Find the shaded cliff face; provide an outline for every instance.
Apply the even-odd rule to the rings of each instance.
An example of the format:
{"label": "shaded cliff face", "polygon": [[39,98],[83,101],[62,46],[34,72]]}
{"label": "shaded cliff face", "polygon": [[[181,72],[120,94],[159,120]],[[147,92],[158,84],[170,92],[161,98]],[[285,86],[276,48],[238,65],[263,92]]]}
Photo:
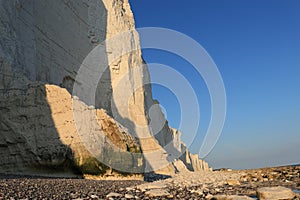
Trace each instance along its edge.
{"label": "shaded cliff face", "polygon": [[[128,133],[127,129],[123,127],[102,110],[96,110],[78,99],[72,100],[71,93],[78,69],[86,56],[99,42],[105,40],[108,33],[107,28],[108,12],[103,1],[48,1],[0,1],[0,8],[0,66],[0,88],[1,92],[0,101],[0,130],[1,144],[0,153],[3,159],[0,165],[0,171],[10,173],[36,173],[40,171],[56,170],[69,171],[75,168],[83,173],[96,174],[104,174],[108,169],[107,165],[102,165],[82,142],[73,117],[74,109],[79,110],[82,116],[82,124],[90,125],[83,132],[91,138],[97,137],[98,147],[102,157],[108,160],[112,157],[117,158],[113,161],[126,168],[133,169],[137,172],[143,171],[138,168],[144,165],[141,155],[129,157],[122,152],[141,152],[138,142]],[[101,81],[101,91],[97,103],[98,108],[103,108],[109,112],[109,104],[112,94],[111,76],[107,72]],[[93,119],[85,119],[86,113],[93,113]],[[109,146],[106,140],[111,140],[113,145]]]}
{"label": "shaded cliff face", "polygon": [[[187,165],[189,170],[207,170],[208,167],[200,162],[197,156],[192,156],[181,143],[179,132],[172,129],[166,124],[159,130],[154,129],[156,123],[154,119],[165,120],[157,103],[152,100],[149,72],[142,58],[138,34],[135,30],[133,15],[127,0],[67,1],[50,0],[40,1],[22,1],[13,0],[0,2],[0,151],[0,155],[3,159],[0,165],[0,172],[15,173],[35,173],[39,170],[50,169],[74,172],[74,168],[84,173],[95,174],[114,174],[109,167],[114,168],[118,171],[137,173],[153,171],[160,173],[172,174]],[[78,78],[80,69],[92,50],[100,45],[105,52],[104,57],[100,57],[100,68],[97,63],[90,68],[86,67],[87,76],[83,79]],[[124,31],[128,33],[121,35],[117,42],[101,43],[110,40]],[[73,90],[77,85],[81,93],[72,98]],[[99,80],[93,87],[89,85],[94,76]],[[154,114],[150,117],[148,112],[149,108],[155,108]],[[96,88],[91,96],[92,87]],[[94,95],[93,101],[87,100]],[[129,53],[127,49],[134,50]]]}

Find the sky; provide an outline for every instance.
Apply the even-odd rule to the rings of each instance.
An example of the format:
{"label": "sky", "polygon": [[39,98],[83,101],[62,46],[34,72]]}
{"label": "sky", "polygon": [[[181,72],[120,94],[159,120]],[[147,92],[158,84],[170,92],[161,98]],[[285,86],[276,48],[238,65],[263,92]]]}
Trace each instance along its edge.
{"label": "sky", "polygon": [[[178,31],[192,38],[204,47],[217,66],[223,80],[226,91],[227,101],[227,109],[225,125],[217,143],[209,155],[204,158],[214,168],[228,168],[239,169],[286,165],[300,163],[300,44],[300,1],[296,0],[229,0],[187,0],[183,1],[165,0],[129,0],[135,17],[136,28],[147,27],[162,27]],[[154,49],[143,49],[143,57],[147,63],[160,63],[171,67],[176,70],[188,80],[197,96],[201,114],[199,130],[194,134],[187,129],[182,130],[180,126],[181,116],[180,103],[175,94],[166,87],[154,84],[152,89],[154,98],[159,100],[171,127],[179,128],[182,132],[184,141],[193,140],[189,148],[193,153],[198,153],[211,117],[211,108],[210,95],[203,79],[195,70],[189,62],[173,53]],[[151,78],[157,75],[150,70]],[[189,108],[189,112],[193,112],[194,108]],[[176,79],[174,85],[180,84]],[[143,45],[143,39],[141,35],[141,42]]]}

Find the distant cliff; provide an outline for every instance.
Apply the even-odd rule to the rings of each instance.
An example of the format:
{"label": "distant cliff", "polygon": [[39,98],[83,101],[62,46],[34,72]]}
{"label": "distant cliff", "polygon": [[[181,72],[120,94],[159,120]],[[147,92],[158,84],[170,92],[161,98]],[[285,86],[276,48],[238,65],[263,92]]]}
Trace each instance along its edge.
{"label": "distant cliff", "polygon": [[[149,107],[155,107],[156,111],[154,118],[165,121],[157,102],[152,99],[149,71],[142,58],[138,33],[136,32],[133,15],[128,0],[97,0],[93,1],[85,0],[74,1],[68,0],[49,0],[39,1],[11,0],[0,2],[0,154],[1,158],[0,167],[0,173],[37,173],[60,172],[79,173],[97,175],[124,175],[123,173],[140,173],[152,171],[164,174],[171,174],[181,170],[210,170],[206,162],[199,160],[197,155],[191,155],[181,141],[179,132],[169,127],[166,122],[154,137],[153,132],[149,127],[150,121],[148,114]],[[86,89],[82,91],[83,96],[73,94],[74,85],[82,87],[94,76],[95,72],[87,67],[87,80],[78,79],[78,72],[90,52],[98,45],[102,45],[106,55],[102,60],[108,67],[95,69],[102,71],[95,93],[93,104],[84,98],[90,95],[90,91]],[[130,31],[130,35],[126,33],[118,43],[102,43],[124,31]],[[116,51],[125,53],[127,48],[135,50],[116,59],[111,57]]]}

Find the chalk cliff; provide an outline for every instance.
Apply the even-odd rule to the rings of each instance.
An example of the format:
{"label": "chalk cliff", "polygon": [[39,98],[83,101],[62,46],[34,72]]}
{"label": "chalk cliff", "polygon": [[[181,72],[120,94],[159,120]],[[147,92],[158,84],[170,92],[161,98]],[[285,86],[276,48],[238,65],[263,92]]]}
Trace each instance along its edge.
{"label": "chalk cliff", "polygon": [[[135,29],[134,18],[128,0],[81,0],[77,1],[63,0],[11,0],[0,2],[0,157],[0,173],[33,173],[49,171],[79,172],[87,174],[101,174],[116,175],[122,172],[137,173],[154,171],[165,174],[171,174],[181,170],[210,170],[207,164],[199,159],[197,155],[191,155],[181,141],[179,132],[169,127],[159,107],[158,102],[153,100],[148,69],[142,58],[138,33]],[[99,47],[105,54],[96,58],[88,59],[92,51]],[[79,73],[84,69],[84,77]],[[156,112],[148,113],[150,108]],[[117,41],[113,38],[120,35]],[[91,80],[97,80],[95,85]]]}

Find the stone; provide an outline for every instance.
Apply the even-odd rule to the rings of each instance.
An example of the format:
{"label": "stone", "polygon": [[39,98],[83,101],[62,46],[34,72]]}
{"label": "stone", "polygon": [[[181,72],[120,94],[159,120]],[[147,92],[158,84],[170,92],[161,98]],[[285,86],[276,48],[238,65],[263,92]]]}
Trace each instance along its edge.
{"label": "stone", "polygon": [[231,179],[229,179],[226,181],[227,185],[232,186],[236,186],[240,185],[240,182],[237,180]]}
{"label": "stone", "polygon": [[199,189],[197,190],[196,190],[193,192],[200,196],[203,195],[203,191]]}
{"label": "stone", "polygon": [[125,194],[125,198],[128,199],[134,199],[136,197],[130,194]]}
{"label": "stone", "polygon": [[118,193],[112,192],[110,193],[107,195],[106,194],[106,198],[120,197],[123,195]]}
{"label": "stone", "polygon": [[166,190],[164,189],[152,189],[144,193],[147,195],[151,197],[158,197],[167,196],[171,194]]}
{"label": "stone", "polygon": [[209,193],[207,195],[206,193],[205,199],[209,200],[214,197],[213,196],[213,195]]}
{"label": "stone", "polygon": [[91,195],[90,197],[93,199],[97,199],[100,198],[96,195]]}
{"label": "stone", "polygon": [[291,189],[279,186],[277,187],[267,187],[259,188],[257,191],[257,195],[260,200],[265,200],[270,199],[274,200],[289,199],[293,199],[295,196],[295,194]]}
{"label": "stone", "polygon": [[253,200],[255,199],[247,196],[233,195],[216,195],[212,197],[211,200]]}
{"label": "stone", "polygon": [[151,189],[159,189],[167,187],[166,183],[165,183],[161,181],[157,181],[159,182],[147,183],[140,185],[138,185],[137,188],[138,189],[142,191],[145,191]]}
{"label": "stone", "polygon": [[193,193],[194,193],[201,196],[202,194],[203,196],[203,190],[199,189],[195,190],[193,189],[188,192]]}
{"label": "stone", "polygon": [[129,191],[130,191],[135,189],[131,187],[126,187],[126,190]]}

